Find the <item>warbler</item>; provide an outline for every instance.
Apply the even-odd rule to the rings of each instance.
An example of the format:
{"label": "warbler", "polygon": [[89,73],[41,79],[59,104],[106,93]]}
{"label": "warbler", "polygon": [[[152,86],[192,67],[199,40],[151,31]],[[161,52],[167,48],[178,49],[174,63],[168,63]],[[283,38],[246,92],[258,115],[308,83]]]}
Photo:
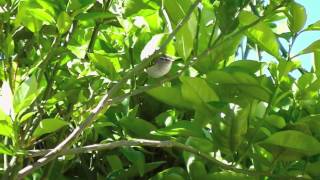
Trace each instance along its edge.
{"label": "warbler", "polygon": [[166,56],[161,56],[160,58],[156,60],[154,64],[146,69],[147,74],[151,77],[154,78],[159,78],[165,75],[170,71],[172,64],[172,59],[170,57]]}

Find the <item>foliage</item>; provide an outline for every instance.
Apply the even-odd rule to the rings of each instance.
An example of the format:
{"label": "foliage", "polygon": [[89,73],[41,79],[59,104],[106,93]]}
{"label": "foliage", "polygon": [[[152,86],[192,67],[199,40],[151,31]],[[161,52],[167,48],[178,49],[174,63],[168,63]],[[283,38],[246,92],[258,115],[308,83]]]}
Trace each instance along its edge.
{"label": "foliage", "polygon": [[[291,0],[252,1],[248,0],[48,0],[0,0],[0,174],[3,179],[18,179],[26,176],[30,179],[71,179],[79,177],[86,179],[240,179],[313,179],[320,178],[320,104],[319,100],[320,76],[320,39],[296,54],[292,54],[291,49],[297,37],[304,32],[320,30],[320,20],[306,26],[307,13],[303,5]],[[149,78],[145,69],[154,64],[163,54],[174,59],[170,72],[161,78]],[[298,56],[313,53],[313,67],[309,71],[301,67]],[[286,22],[288,31],[279,31],[277,27]],[[248,58],[253,54],[259,54],[256,59]],[[270,61],[261,61],[268,54]],[[292,75],[295,70],[301,75]]]}

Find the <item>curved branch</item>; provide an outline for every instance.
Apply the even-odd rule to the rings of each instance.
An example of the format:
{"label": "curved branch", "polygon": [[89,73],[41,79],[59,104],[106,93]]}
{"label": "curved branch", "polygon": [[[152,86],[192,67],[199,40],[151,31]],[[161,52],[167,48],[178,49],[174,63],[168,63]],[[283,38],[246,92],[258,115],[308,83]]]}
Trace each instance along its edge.
{"label": "curved branch", "polygon": [[[207,154],[198,150],[191,146],[186,145],[178,142],[168,141],[151,140],[141,139],[133,139],[131,140],[121,140],[108,143],[104,144],[95,144],[76,148],[68,149],[64,151],[59,153],[59,155],[71,155],[83,153],[89,153],[93,151],[111,150],[116,148],[123,147],[140,146],[144,146],[164,148],[174,148],[189,152],[194,154],[210,162],[215,164],[222,169],[244,174],[252,176],[265,176],[277,178],[282,179],[286,178],[287,179],[306,179],[302,177],[287,176],[283,175],[275,175],[269,172],[262,172],[237,168],[231,165],[227,165]],[[26,152],[29,157],[35,157],[44,155],[51,151],[51,148],[46,150],[30,150]]]}

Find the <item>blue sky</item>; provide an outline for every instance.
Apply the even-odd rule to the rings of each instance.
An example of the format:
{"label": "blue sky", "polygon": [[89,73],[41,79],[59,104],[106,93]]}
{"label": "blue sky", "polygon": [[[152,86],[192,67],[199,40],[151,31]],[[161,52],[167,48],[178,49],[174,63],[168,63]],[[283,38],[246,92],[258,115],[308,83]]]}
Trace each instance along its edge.
{"label": "blue sky", "polygon": [[[307,31],[309,32],[304,32],[298,36],[294,45],[292,49],[291,56],[295,55],[296,54],[316,40],[320,39],[320,31]],[[320,0],[297,0],[295,1],[299,3],[305,7],[307,15],[307,21],[305,27],[319,20],[320,20]],[[307,69],[305,70],[310,70],[313,64],[313,54],[307,54],[305,55],[301,55],[294,59],[296,60],[300,60],[303,68]],[[276,61],[273,57],[266,53],[262,54],[263,61],[267,62],[271,60],[276,62]],[[254,52],[250,52],[249,55],[248,59],[257,59],[257,54]],[[297,79],[300,75],[299,71],[296,70],[291,73]],[[281,39],[280,40],[280,41],[287,50],[288,48],[288,44],[285,40]],[[286,24],[286,20],[282,21],[284,25],[285,24]],[[281,25],[281,21],[276,24]],[[269,74],[268,72],[265,73]]]}

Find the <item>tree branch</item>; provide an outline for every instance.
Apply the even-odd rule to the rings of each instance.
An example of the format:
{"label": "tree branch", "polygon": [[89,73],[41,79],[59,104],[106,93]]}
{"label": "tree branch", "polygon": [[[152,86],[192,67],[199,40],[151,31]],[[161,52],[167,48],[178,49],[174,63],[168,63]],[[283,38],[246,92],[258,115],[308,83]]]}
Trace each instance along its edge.
{"label": "tree branch", "polygon": [[64,151],[66,149],[72,144],[85,128],[89,126],[96,118],[98,114],[103,112],[111,105],[110,100],[116,93],[120,91],[122,87],[133,74],[137,74],[143,71],[144,68],[148,66],[150,62],[152,62],[157,55],[164,50],[169,43],[180,29],[189,19],[193,11],[198,5],[202,0],[196,0],[189,9],[186,15],[182,20],[176,27],[172,33],[170,33],[168,37],[160,47],[150,56],[130,71],[123,78],[119,83],[114,85],[102,98],[98,104],[91,112],[87,118],[77,127],[74,130],[68,137],[49,152],[43,157],[33,164],[29,165],[25,167],[19,171],[16,177],[17,179],[21,179],[30,173],[39,168],[43,166],[57,157],[59,153]]}
{"label": "tree branch", "polygon": [[[244,174],[252,176],[265,176],[283,179],[306,179],[302,177],[286,176],[282,176],[272,174],[269,172],[260,172],[251,170],[247,170],[234,167],[235,166],[225,164],[218,160],[205,153],[198,150],[191,146],[186,145],[178,142],[168,141],[149,140],[143,139],[134,139],[130,140],[121,140],[108,143],[104,144],[95,144],[82,147],[74,148],[65,150],[57,155],[67,155],[85,153],[89,153],[93,151],[111,150],[117,148],[121,147],[142,146],[156,147],[165,148],[174,148],[189,152],[194,154],[208,161],[217,165],[222,169]],[[26,152],[29,157],[35,157],[44,155],[52,151],[52,149],[48,149],[46,150],[30,150]]]}

